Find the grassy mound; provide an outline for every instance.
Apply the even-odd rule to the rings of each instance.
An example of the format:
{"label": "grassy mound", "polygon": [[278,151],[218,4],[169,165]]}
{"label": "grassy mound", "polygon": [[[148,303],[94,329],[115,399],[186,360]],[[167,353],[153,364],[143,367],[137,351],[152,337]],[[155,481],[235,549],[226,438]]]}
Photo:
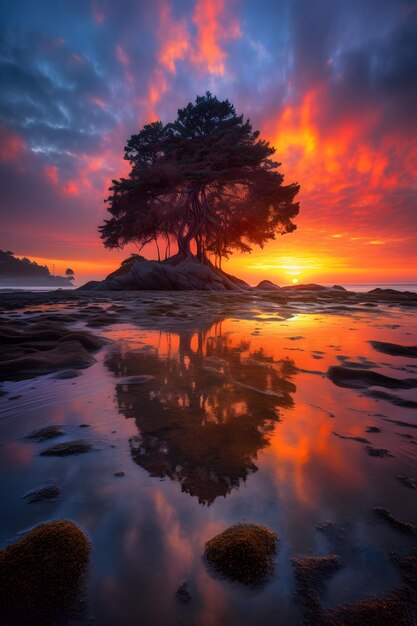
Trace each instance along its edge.
{"label": "grassy mound", "polygon": [[253,585],[264,581],[273,568],[272,557],[277,551],[277,535],[262,525],[238,524],[229,528],[206,543],[205,550],[205,557],[210,565],[217,571],[227,577],[245,584]]}
{"label": "grassy mound", "polygon": [[39,525],[17,541],[0,552],[0,624],[42,624],[46,625],[55,623],[58,616],[69,606],[76,596],[90,551],[90,544],[83,532],[74,523],[64,520],[60,520]]}

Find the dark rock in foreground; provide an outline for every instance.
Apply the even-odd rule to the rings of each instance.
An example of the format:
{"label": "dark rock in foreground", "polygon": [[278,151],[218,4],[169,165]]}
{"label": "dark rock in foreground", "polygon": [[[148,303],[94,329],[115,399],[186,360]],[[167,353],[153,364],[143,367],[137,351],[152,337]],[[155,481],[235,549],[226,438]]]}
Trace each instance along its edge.
{"label": "dark rock in foreground", "polygon": [[27,626],[56,624],[63,613],[74,600],[80,585],[89,554],[90,544],[83,532],[71,521],[59,520],[40,525],[32,530],[0,553],[0,623],[8,626],[17,625]]}
{"label": "dark rock in foreground", "polygon": [[337,437],[341,439],[349,440],[354,441],[359,443],[370,444],[369,440],[363,437],[356,436],[344,435],[338,433],[332,430],[332,434]]}
{"label": "dark rock in foreground", "polygon": [[91,366],[96,360],[90,355],[79,341],[70,341],[61,344],[49,350],[40,350],[24,356],[18,356],[9,360],[2,362],[2,378],[6,380],[16,376],[21,377],[28,377],[58,371],[56,370],[71,368],[78,368],[83,369]]}
{"label": "dark rock in foreground", "polygon": [[403,485],[411,489],[417,489],[417,480],[416,480],[412,478],[407,475],[398,475],[397,478]]}
{"label": "dark rock in foreground", "polygon": [[370,445],[365,445],[364,448],[369,456],[380,458],[391,457],[393,456],[390,452],[389,450],[382,448],[376,448]]}
{"label": "dark rock in foreground", "polygon": [[406,346],[398,344],[376,341],[369,341],[373,348],[379,352],[393,356],[403,356],[413,358],[417,358],[417,346]]}
{"label": "dark rock in foreground", "polygon": [[417,387],[417,378],[407,379],[398,379],[383,375],[376,372],[363,369],[349,368],[341,366],[331,366],[328,370],[327,374],[331,381],[338,386],[356,389],[365,389],[371,386],[378,386],[393,389],[409,389]]}
{"label": "dark rock in foreground", "polygon": [[277,535],[262,525],[238,524],[229,528],[206,543],[205,552],[205,557],[209,564],[219,573],[231,579],[250,585],[255,585],[264,581],[273,569],[272,557],[277,551]]}
{"label": "dark rock in foreground", "polygon": [[70,378],[78,375],[77,370],[86,368],[95,363],[95,359],[90,353],[96,351],[104,345],[105,341],[84,331],[70,331],[63,325],[77,319],[73,316],[46,314],[40,313],[35,316],[31,314],[30,319],[23,321],[10,318],[6,323],[0,324],[0,343],[4,345],[0,358],[0,380],[17,380],[33,377],[44,374],[55,373],[56,378]]}
{"label": "dark rock in foreground", "polygon": [[81,439],[75,440],[61,443],[46,449],[40,453],[43,456],[66,456],[84,453],[88,452],[92,449],[92,445],[88,441]]}
{"label": "dark rock in foreground", "polygon": [[291,560],[294,568],[295,576],[304,593],[308,591],[309,593],[321,591],[324,581],[331,576],[342,566],[342,560],[338,555],[333,554],[326,556],[316,556],[296,557]]}
{"label": "dark rock in foreground", "polygon": [[36,440],[38,442],[42,442],[54,438],[64,435],[64,432],[62,431],[60,426],[56,425],[49,425],[42,428],[38,429],[27,435],[27,438]]}
{"label": "dark rock in foreground", "polygon": [[388,509],[381,507],[375,507],[374,512],[387,522],[394,528],[404,533],[413,535],[417,535],[417,527],[410,523],[400,520],[393,515]]}
{"label": "dark rock in foreground", "polygon": [[29,503],[35,503],[40,502],[46,500],[54,500],[58,498],[61,492],[61,488],[55,484],[51,484],[32,491],[27,493],[22,497]]}

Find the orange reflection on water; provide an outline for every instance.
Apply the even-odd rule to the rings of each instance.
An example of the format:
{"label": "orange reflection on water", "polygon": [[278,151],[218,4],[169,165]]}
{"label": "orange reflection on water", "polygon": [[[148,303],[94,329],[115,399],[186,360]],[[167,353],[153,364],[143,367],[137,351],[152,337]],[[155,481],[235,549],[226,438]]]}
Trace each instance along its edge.
{"label": "orange reflection on water", "polygon": [[[370,361],[377,355],[369,343],[370,329],[362,312],[362,318],[335,316],[301,315],[277,321],[265,311],[257,320],[228,320],[211,325],[197,322],[189,328],[175,332],[143,330],[135,335],[131,328],[113,328],[107,335],[119,341],[105,359],[106,366],[120,381],[116,386],[116,400],[120,412],[137,423],[138,434],[131,445],[132,459],[152,476],[167,477],[180,482],[181,489],[205,504],[212,504],[219,495],[227,496],[258,469],[259,461],[267,465],[278,483],[291,484],[293,495],[306,505],[313,504],[315,492],[310,483],[312,473],[318,472],[322,478],[327,473],[344,488],[359,482],[363,471],[362,460],[351,462],[364,452],[357,443],[339,440],[334,430],[345,436],[364,437],[363,417],[353,419],[346,409],[344,397],[349,394],[349,401],[365,414],[374,406],[369,398],[335,387],[326,375],[329,365],[340,365],[354,361],[360,366],[387,367]],[[387,333],[373,323],[372,337]]]}

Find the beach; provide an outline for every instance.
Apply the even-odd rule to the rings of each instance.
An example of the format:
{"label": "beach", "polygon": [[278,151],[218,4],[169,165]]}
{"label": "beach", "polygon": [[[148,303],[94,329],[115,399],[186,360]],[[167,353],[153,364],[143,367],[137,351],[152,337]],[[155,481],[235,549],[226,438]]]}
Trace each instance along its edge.
{"label": "beach", "polygon": [[[379,289],[366,293],[311,287],[240,293],[165,292],[101,292],[71,291],[2,293],[0,301],[0,329],[3,345],[0,382],[2,546],[10,545],[23,531],[49,520],[68,519],[80,526],[91,540],[91,560],[74,624],[90,619],[99,625],[149,623],[271,625],[279,614],[281,623],[339,623],[357,611],[376,596],[383,599],[394,620],[399,601],[413,611],[415,598],[406,593],[411,569],[404,578],[403,560],[415,554],[417,527],[417,364],[416,293]],[[264,525],[278,535],[278,547],[272,574],[264,584],[252,589],[214,574],[203,558],[205,542],[239,522]],[[316,590],[308,586],[300,572],[309,558],[337,555],[337,563]],[[186,581],[189,597],[185,603],[176,593]],[[48,427],[56,428],[37,436],[32,434]],[[78,455],[70,453],[75,441]]]}

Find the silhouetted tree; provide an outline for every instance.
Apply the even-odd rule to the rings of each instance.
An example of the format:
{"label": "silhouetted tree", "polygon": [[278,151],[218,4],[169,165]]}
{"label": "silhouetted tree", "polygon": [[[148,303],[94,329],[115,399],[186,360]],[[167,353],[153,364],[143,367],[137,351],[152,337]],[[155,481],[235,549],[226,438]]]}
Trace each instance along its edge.
{"label": "silhouetted tree", "polygon": [[75,276],[74,277],[74,272],[71,268],[67,268],[65,272],[65,274],[69,279],[70,280],[74,280]]}
{"label": "silhouetted tree", "polygon": [[166,239],[165,259],[170,252],[171,245],[176,243],[178,259],[194,256],[203,263],[212,254],[217,265],[234,250],[250,252],[254,244],[261,247],[278,234],[291,233],[296,227],[291,220],[298,214],[299,206],[294,199],[299,190],[299,184],[283,185],[283,175],[276,169],[280,164],[270,159],[276,150],[259,137],[259,131],[253,131],[250,122],[237,115],[233,106],[228,100],[220,101],[208,92],[179,111],[176,121],[165,126],[160,121],[145,125],[139,133],[130,138],[125,149],[125,159],[130,162],[131,171],[128,179],[113,180],[108,210],[112,216],[99,229],[105,246],[111,248],[120,247],[129,242],[135,242],[141,248],[149,242]]}

